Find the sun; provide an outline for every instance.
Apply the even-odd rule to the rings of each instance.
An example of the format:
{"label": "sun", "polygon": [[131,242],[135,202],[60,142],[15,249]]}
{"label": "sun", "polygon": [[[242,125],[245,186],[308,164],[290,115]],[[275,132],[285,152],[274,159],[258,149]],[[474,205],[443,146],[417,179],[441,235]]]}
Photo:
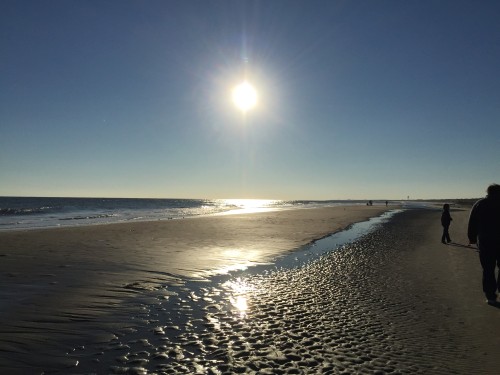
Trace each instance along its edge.
{"label": "sun", "polygon": [[256,89],[252,85],[246,81],[245,81],[235,86],[232,92],[232,98],[233,102],[241,111],[246,112],[256,106],[258,97]]}

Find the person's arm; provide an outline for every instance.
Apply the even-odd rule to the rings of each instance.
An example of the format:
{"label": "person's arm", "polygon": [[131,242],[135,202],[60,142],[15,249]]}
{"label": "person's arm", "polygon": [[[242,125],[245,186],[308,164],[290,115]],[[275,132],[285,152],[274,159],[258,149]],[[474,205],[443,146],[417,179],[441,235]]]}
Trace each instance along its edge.
{"label": "person's arm", "polygon": [[469,218],[468,227],[468,232],[467,232],[470,245],[471,244],[476,244],[477,242],[477,238],[478,232],[477,234],[478,218],[478,207],[477,209],[478,204],[476,203],[472,208]]}

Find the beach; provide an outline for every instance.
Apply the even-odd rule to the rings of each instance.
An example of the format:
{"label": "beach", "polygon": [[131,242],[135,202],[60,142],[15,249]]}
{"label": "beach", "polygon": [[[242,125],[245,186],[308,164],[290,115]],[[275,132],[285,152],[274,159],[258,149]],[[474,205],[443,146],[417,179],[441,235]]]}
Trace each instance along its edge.
{"label": "beach", "polygon": [[255,265],[272,264],[273,260],[355,223],[381,214],[389,208],[376,205],[287,210],[235,215],[222,215],[175,220],[0,233],[0,369],[9,373],[214,373],[381,373],[496,373],[495,353],[499,347],[500,309],[486,305],[482,296],[480,268],[476,249],[466,246],[467,210],[454,210],[450,233],[454,242],[450,245],[441,245],[440,211],[429,209],[405,210],[370,234],[302,267],[258,273],[242,273],[236,280],[227,272]]}

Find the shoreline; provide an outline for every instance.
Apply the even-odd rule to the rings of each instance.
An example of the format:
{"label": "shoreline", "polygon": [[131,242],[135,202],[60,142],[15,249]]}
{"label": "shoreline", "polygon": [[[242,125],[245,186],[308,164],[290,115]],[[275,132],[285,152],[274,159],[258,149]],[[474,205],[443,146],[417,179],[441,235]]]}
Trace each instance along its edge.
{"label": "shoreline", "polygon": [[[365,202],[348,200],[342,201],[282,201],[246,199],[240,200],[215,200],[185,199],[186,203],[179,205],[179,200],[173,199],[159,199],[164,202],[164,206],[152,207],[138,199],[125,199],[126,202],[131,201],[128,206],[118,206],[108,203],[117,199],[89,199],[92,203],[86,202],[87,198],[75,198],[76,202],[72,202],[73,198],[38,198],[26,198],[36,200],[32,202],[2,202],[3,206],[14,208],[0,208],[0,232],[41,230],[127,223],[165,221],[199,217],[208,217],[221,215],[246,214],[285,210],[324,208],[351,206],[364,206]],[[397,204],[397,202],[392,202],[391,206]],[[63,200],[55,203],[53,200]],[[145,202],[152,201],[145,198]]]}

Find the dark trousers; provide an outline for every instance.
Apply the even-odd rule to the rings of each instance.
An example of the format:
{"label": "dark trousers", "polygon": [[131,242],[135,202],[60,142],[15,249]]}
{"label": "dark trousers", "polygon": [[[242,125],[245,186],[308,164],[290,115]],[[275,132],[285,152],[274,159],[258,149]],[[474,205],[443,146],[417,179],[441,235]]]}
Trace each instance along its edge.
{"label": "dark trousers", "polygon": [[450,236],[449,233],[449,225],[443,225],[443,232],[441,240],[443,243],[447,243],[444,241],[451,242]]}
{"label": "dark trousers", "polygon": [[500,243],[496,244],[488,244],[479,242],[479,246],[480,260],[483,271],[483,276],[482,280],[483,290],[487,298],[494,298],[497,290],[500,290],[500,277],[496,277],[496,267],[500,267]]}

